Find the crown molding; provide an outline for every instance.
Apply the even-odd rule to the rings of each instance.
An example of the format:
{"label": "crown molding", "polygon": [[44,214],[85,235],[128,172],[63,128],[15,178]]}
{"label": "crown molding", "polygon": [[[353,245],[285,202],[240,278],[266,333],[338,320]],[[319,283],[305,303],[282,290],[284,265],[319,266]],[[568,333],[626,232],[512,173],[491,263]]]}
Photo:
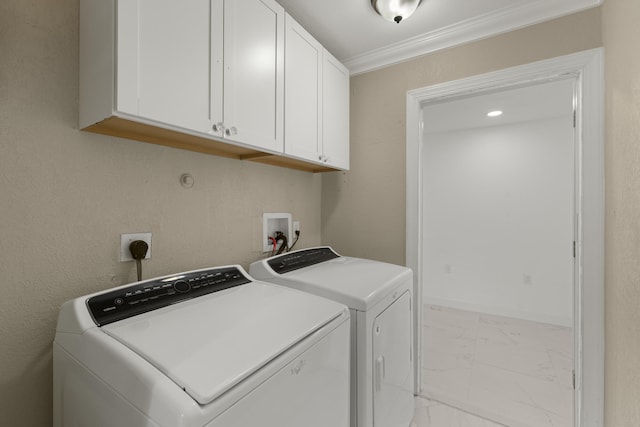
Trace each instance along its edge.
{"label": "crown molding", "polygon": [[430,32],[349,58],[342,60],[343,64],[348,68],[352,76],[381,68],[440,50],[504,33],[602,5],[603,0],[538,0],[533,2],[521,3],[476,17]]}

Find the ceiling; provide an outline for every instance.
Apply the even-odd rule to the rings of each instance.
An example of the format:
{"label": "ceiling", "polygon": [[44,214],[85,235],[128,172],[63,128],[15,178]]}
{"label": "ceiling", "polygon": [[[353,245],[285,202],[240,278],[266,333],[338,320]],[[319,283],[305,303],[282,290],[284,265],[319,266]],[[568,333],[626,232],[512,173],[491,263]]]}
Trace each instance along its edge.
{"label": "ceiling", "polygon": [[413,15],[399,24],[387,21],[375,13],[369,0],[277,0],[299,23],[350,69],[352,75],[368,71],[441,49],[502,33],[600,5],[603,0],[424,0]]}
{"label": "ceiling", "polygon": [[[424,129],[425,134],[432,134],[514,124],[565,117],[568,122],[572,120],[574,105],[574,79],[567,78],[548,82],[540,82],[519,87],[496,90],[469,96],[464,96],[454,99],[438,101],[423,105]],[[498,110],[504,112],[501,116],[492,118],[487,116],[488,112]]]}

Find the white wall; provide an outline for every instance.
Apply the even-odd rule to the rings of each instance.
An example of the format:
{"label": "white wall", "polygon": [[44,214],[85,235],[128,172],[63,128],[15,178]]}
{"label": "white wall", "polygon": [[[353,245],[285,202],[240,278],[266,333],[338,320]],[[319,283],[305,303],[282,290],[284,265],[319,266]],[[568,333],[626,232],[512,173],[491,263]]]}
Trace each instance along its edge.
{"label": "white wall", "polygon": [[573,280],[573,133],[570,116],[558,118],[425,135],[424,158],[424,302],[432,303],[570,326],[572,322]]}

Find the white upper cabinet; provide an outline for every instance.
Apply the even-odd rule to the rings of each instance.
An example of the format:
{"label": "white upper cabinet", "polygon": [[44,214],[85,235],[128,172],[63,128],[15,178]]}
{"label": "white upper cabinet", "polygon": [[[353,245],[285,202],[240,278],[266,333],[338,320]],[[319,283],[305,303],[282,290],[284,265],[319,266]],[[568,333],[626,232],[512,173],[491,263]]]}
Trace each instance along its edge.
{"label": "white upper cabinet", "polygon": [[285,16],[284,9],[273,0],[226,0],[224,4],[224,106],[222,122],[225,128],[225,136],[232,140],[249,144],[279,153],[283,152],[284,92],[284,26]]}
{"label": "white upper cabinet", "polygon": [[285,79],[285,154],[335,168],[349,169],[349,74],[347,69],[325,49],[288,14],[286,20]]}
{"label": "white upper cabinet", "polygon": [[211,31],[212,13],[210,0],[192,0],[184,3],[173,0],[81,0],[81,41],[80,127],[86,127],[114,115],[125,115],[206,133],[211,127],[211,108],[212,96],[223,96],[209,90],[211,83],[210,65],[212,56],[211,45]]}
{"label": "white upper cabinet", "polygon": [[349,169],[349,95],[350,91],[349,78],[349,72],[346,67],[325,50],[323,65],[323,114],[323,161],[330,166],[342,169]]}
{"label": "white upper cabinet", "polygon": [[[274,0],[192,0],[185,2],[170,0],[81,0],[81,35],[85,48],[81,54],[81,69],[86,78],[81,87],[81,109],[88,113],[81,115],[81,127],[90,126],[113,115],[148,120],[163,125],[174,126],[279,153],[283,151],[284,45],[284,10]],[[105,86],[112,84],[112,88],[104,88],[104,96],[96,96],[95,82]]]}
{"label": "white upper cabinet", "polygon": [[211,123],[209,112],[212,96],[221,96],[208,90],[210,79],[209,66],[211,58],[210,43],[210,23],[211,10],[209,0],[191,0],[187,2],[177,2],[173,0],[138,0],[134,1],[120,1],[118,5],[118,50],[119,54],[118,69],[118,109],[162,122],[190,129],[204,131],[209,130]]}
{"label": "white upper cabinet", "polygon": [[[210,76],[209,65],[211,60],[209,23],[211,14],[209,0],[191,0],[187,2],[177,2],[173,0],[139,0],[135,2],[121,2],[123,7],[118,7],[119,22],[136,15],[135,7],[138,6],[138,23],[124,27],[120,32],[118,51],[138,50],[131,57],[131,61],[118,61],[119,66],[132,68],[118,70],[118,76],[131,79],[137,76],[138,94],[138,115],[194,130],[209,130],[211,122],[209,111],[212,98],[221,97],[219,93],[212,93],[209,89]],[[129,84],[118,85],[118,99],[128,99],[134,91],[128,91]],[[135,40],[136,33],[123,33],[137,30],[138,45],[126,41]]]}
{"label": "white upper cabinet", "polygon": [[322,89],[322,73],[323,47],[291,17],[287,13],[286,20],[285,82],[285,154],[313,161],[320,161],[322,153],[322,111],[321,107]]}
{"label": "white upper cabinet", "polygon": [[[273,0],[80,0],[80,128],[94,132],[240,159],[244,159],[310,171],[323,171],[348,168],[348,73],[321,45],[292,20],[285,26],[285,10]],[[288,144],[285,152],[285,132]],[[287,71],[285,83],[285,59]]]}

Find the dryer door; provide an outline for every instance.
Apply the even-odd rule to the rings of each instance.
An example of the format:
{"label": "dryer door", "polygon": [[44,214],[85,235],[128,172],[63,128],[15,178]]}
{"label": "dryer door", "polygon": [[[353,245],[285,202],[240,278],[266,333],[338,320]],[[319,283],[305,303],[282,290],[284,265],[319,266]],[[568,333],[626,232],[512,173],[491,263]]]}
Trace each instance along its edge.
{"label": "dryer door", "polygon": [[411,300],[411,293],[407,291],[376,317],[373,329],[373,365],[374,369],[373,394],[373,423],[375,427],[405,427],[409,425],[413,416],[414,401],[413,390],[412,333]]}

